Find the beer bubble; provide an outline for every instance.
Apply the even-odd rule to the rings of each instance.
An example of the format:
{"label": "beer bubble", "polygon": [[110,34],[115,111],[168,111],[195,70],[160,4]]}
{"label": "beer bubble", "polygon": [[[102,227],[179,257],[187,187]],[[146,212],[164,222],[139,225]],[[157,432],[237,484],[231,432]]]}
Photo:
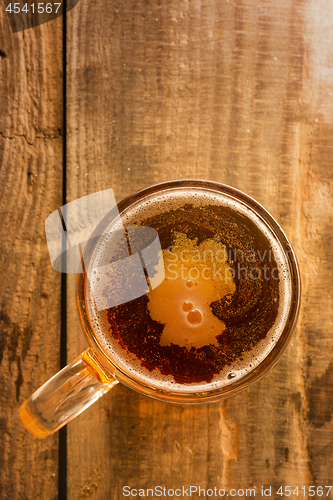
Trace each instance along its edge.
{"label": "beer bubble", "polygon": [[187,318],[188,322],[193,325],[201,323],[202,319],[202,316],[199,310],[192,310],[188,313]]}
{"label": "beer bubble", "polygon": [[190,311],[193,309],[193,305],[192,302],[188,301],[186,301],[182,304],[182,308],[185,312]]}

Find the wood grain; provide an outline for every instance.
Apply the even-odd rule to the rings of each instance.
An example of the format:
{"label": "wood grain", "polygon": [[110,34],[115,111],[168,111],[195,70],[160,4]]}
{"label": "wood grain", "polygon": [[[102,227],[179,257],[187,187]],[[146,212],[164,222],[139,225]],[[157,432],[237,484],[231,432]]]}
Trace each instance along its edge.
{"label": "wood grain", "polygon": [[0,498],[13,500],[39,498],[54,500],[57,496],[58,466],[58,435],[43,441],[33,438],[25,429],[19,419],[19,406],[26,398],[59,369],[60,317],[60,275],[53,271],[48,255],[44,229],[44,223],[47,216],[61,204],[62,194],[62,27],[61,20],[26,32],[13,34],[2,1],[0,7],[0,210],[1,217],[0,234],[0,270],[1,276],[0,299],[0,409]]}
{"label": "wood grain", "polygon": [[[106,187],[112,187],[118,200],[148,184],[174,178],[206,178],[234,185],[258,199],[280,222],[296,248],[302,272],[303,304],[298,329],[288,350],[276,367],[261,381],[238,396],[215,405],[192,407],[172,406],[144,398],[120,385],[68,426],[68,498],[123,498],[123,485],[146,489],[159,484],[173,489],[195,485],[205,488],[256,488],[258,498],[262,487],[322,485],[332,484],[333,367],[331,359],[332,295],[332,226],[333,42],[331,1],[317,4],[312,0],[198,2],[115,2],[82,0],[68,15],[68,171],[68,201]],[[27,434],[18,420],[18,405],[58,369],[60,333],[60,277],[50,267],[43,227],[47,215],[61,205],[62,149],[62,20],[13,35],[1,3],[0,58],[0,157],[1,269],[0,332],[1,391],[0,497],[6,499],[57,498],[58,436],[40,442]],[[69,356],[75,357],[86,345],[77,317],[75,301],[75,277],[68,278]]]}
{"label": "wood grain", "polygon": [[[250,0],[187,2],[183,1],[137,2],[82,0],[68,16],[68,200],[111,186],[118,200],[146,185],[174,178],[207,178],[232,185],[248,193],[264,205],[282,225],[297,251],[303,277],[303,306],[297,331],[289,348],[279,363],[265,378],[238,396],[215,405],[192,407],[173,406],[143,398],[120,385],[68,426],[68,499],[123,499],[123,486],[146,488],[162,485],[168,488],[195,485],[205,488],[256,488],[258,498],[262,487],[272,486],[274,499],[279,485],[303,486],[331,484],[333,479],[332,444],[332,388],[333,370],[330,357],[332,313],[332,245],[332,102],[333,76],[332,11],[330,1],[320,8],[313,0],[254,1]],[[72,281],[69,285],[69,353],[72,358],[84,348],[85,342],[76,314]]]}
{"label": "wood grain", "polygon": [[[261,498],[261,487],[273,486],[273,493],[281,485],[303,486],[331,484],[333,479],[332,446],[332,364],[329,357],[332,314],[331,301],[332,233],[332,60],[332,35],[329,28],[332,17],[329,1],[322,10],[312,1],[286,0],[278,2],[249,0],[190,2],[102,2],[83,0],[69,16],[68,89],[69,198],[73,199],[105,187],[112,187],[118,200],[145,185],[174,178],[207,178],[232,185],[250,194],[263,204],[283,226],[298,253],[303,277],[303,306],[298,329],[289,348],[279,363],[263,380],[236,397],[216,405],[188,408],[151,401],[119,386],[69,425],[69,499],[90,498],[123,498],[123,486],[146,488],[162,485],[168,488],[196,485],[206,488],[256,488],[257,496]],[[73,356],[85,346],[79,326],[70,331],[69,351]],[[326,37],[320,36],[324,25]]]}

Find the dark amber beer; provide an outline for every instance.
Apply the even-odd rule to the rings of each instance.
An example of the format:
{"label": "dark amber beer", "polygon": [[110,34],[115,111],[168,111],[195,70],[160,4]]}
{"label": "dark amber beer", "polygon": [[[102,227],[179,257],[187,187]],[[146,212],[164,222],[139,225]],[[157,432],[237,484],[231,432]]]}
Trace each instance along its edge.
{"label": "dark amber beer", "polygon": [[[126,383],[130,377],[140,385],[150,387],[156,397],[166,394],[192,399],[193,395],[227,392],[248,383],[265,372],[284,348],[296,318],[298,309],[299,283],[295,284],[297,265],[290,246],[278,225],[264,209],[250,198],[233,189],[213,183],[198,181],[175,181],[150,188],[131,197],[119,205],[120,217],[105,220],[105,236],[97,240],[89,259],[89,266],[97,269],[107,262],[110,249],[108,236],[121,227],[151,227],[157,231],[162,250],[164,279],[155,289],[150,285],[149,293],[102,311],[97,310],[94,298],[99,278],[91,273],[84,283],[87,312],[95,340],[114,365],[121,379]],[[112,285],[112,273],[109,278]]]}
{"label": "dark amber beer", "polygon": [[144,395],[174,403],[196,403],[216,401],[239,392],[261,377],[274,365],[288,344],[297,320],[300,302],[300,279],[295,255],[284,233],[268,212],[250,197],[230,187],[209,181],[183,180],[159,184],[140,191],[125,199],[102,220],[81,252],[81,265],[77,283],[77,299],[80,318],[90,346],[74,360],[49,380],[20,406],[20,418],[33,435],[42,438],[59,429],[117,384],[121,382]]}

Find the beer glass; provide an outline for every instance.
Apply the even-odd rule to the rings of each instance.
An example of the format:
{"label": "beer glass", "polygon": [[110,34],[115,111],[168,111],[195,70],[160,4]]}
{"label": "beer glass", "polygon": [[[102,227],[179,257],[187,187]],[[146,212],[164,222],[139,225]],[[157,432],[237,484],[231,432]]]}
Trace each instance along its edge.
{"label": "beer glass", "polygon": [[[39,388],[20,408],[20,417],[26,428],[37,437],[42,438],[58,430],[120,382],[146,396],[172,403],[188,404],[214,402],[238,393],[260,378],[275,364],[286,348],[297,321],[300,303],[300,276],[295,254],[283,231],[270,214],[256,201],[234,188],[214,182],[198,180],[177,180],[151,186],[128,197],[104,218],[90,239],[85,251],[83,272],[77,276],[77,302],[81,322],[90,346],[72,362]],[[172,271],[183,269],[193,273],[189,276],[178,277],[172,282],[171,273],[152,286],[153,281],[148,279],[148,295],[113,307],[97,306],[98,300],[92,289],[95,278],[91,270],[99,268],[95,264],[101,256],[108,257],[108,235],[113,234],[119,220],[126,227],[148,226],[156,229],[161,241],[164,265],[169,254],[170,262],[183,257],[186,267],[180,259]],[[201,263],[194,273],[191,258],[204,248],[208,259],[207,241],[219,252],[218,261],[223,263],[228,290],[220,293],[223,298],[205,306],[212,321],[220,321],[221,333],[206,345],[190,343],[186,337],[181,340],[171,340],[149,345],[151,334],[142,333],[146,324],[152,325],[160,332],[172,317],[178,314],[166,305],[176,303],[180,287],[192,286],[192,299],[181,303],[184,312],[195,332],[204,316],[191,303],[200,296],[200,287],[213,297],[212,287],[217,280],[224,286],[223,279],[210,260],[210,268]],[[271,253],[272,265],[263,277],[264,265],[254,273],[250,263],[252,258],[258,262],[269,261],[267,250]],[[161,304],[164,320],[160,322],[153,309],[153,301]],[[154,352],[155,347],[160,352],[171,352],[167,365]],[[266,250],[253,247],[255,241],[264,242]],[[262,332],[261,338],[250,337],[250,333],[257,330]],[[141,332],[140,340],[132,350],[136,332]],[[145,252],[140,248],[138,260],[144,267],[142,256]],[[243,348],[238,338],[241,331],[245,343]],[[180,241],[189,245],[180,251]],[[239,330],[246,320],[248,329]],[[231,317],[233,301],[236,313]],[[247,268],[251,275],[243,277]],[[165,299],[161,294],[158,290],[165,290]],[[141,355],[143,345],[148,346]],[[197,270],[203,270],[200,278]],[[257,294],[261,302],[255,302]]]}

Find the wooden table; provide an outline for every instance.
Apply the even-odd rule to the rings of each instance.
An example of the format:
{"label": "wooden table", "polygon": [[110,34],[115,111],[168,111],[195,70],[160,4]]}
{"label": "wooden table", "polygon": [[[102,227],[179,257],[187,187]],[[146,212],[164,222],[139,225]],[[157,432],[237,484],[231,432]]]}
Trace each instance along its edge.
{"label": "wooden table", "polygon": [[[160,485],[168,490],[192,486],[223,489],[231,496],[244,498],[247,489],[256,487],[256,498],[265,498],[260,489],[272,487],[271,499],[287,498],[277,494],[279,486],[300,489],[288,498],[303,499],[303,488],[333,485],[333,415],[332,306],[333,247],[332,243],[333,173],[333,2],[328,0],[164,0],[156,1],[83,0],[63,18],[13,35],[3,5],[0,1],[0,181],[1,247],[0,332],[1,387],[0,446],[1,499],[25,500],[58,498],[79,499],[123,499],[123,486],[146,489]],[[60,433],[39,441],[30,435],[19,422],[18,406],[60,367],[61,337],[70,361],[87,346],[76,312],[73,276],[63,277],[52,269],[45,239],[44,222],[48,215],[64,203],[111,186],[118,201],[131,193],[150,184],[176,178],[204,178],[238,187],[264,205],[283,227],[296,250],[302,274],[303,298],[298,328],[287,351],[268,375],[244,392],[220,403],[195,407],[172,406],[143,397],[120,384],[72,422]],[[324,497],[316,488],[314,498],[333,498],[324,487]]]}

